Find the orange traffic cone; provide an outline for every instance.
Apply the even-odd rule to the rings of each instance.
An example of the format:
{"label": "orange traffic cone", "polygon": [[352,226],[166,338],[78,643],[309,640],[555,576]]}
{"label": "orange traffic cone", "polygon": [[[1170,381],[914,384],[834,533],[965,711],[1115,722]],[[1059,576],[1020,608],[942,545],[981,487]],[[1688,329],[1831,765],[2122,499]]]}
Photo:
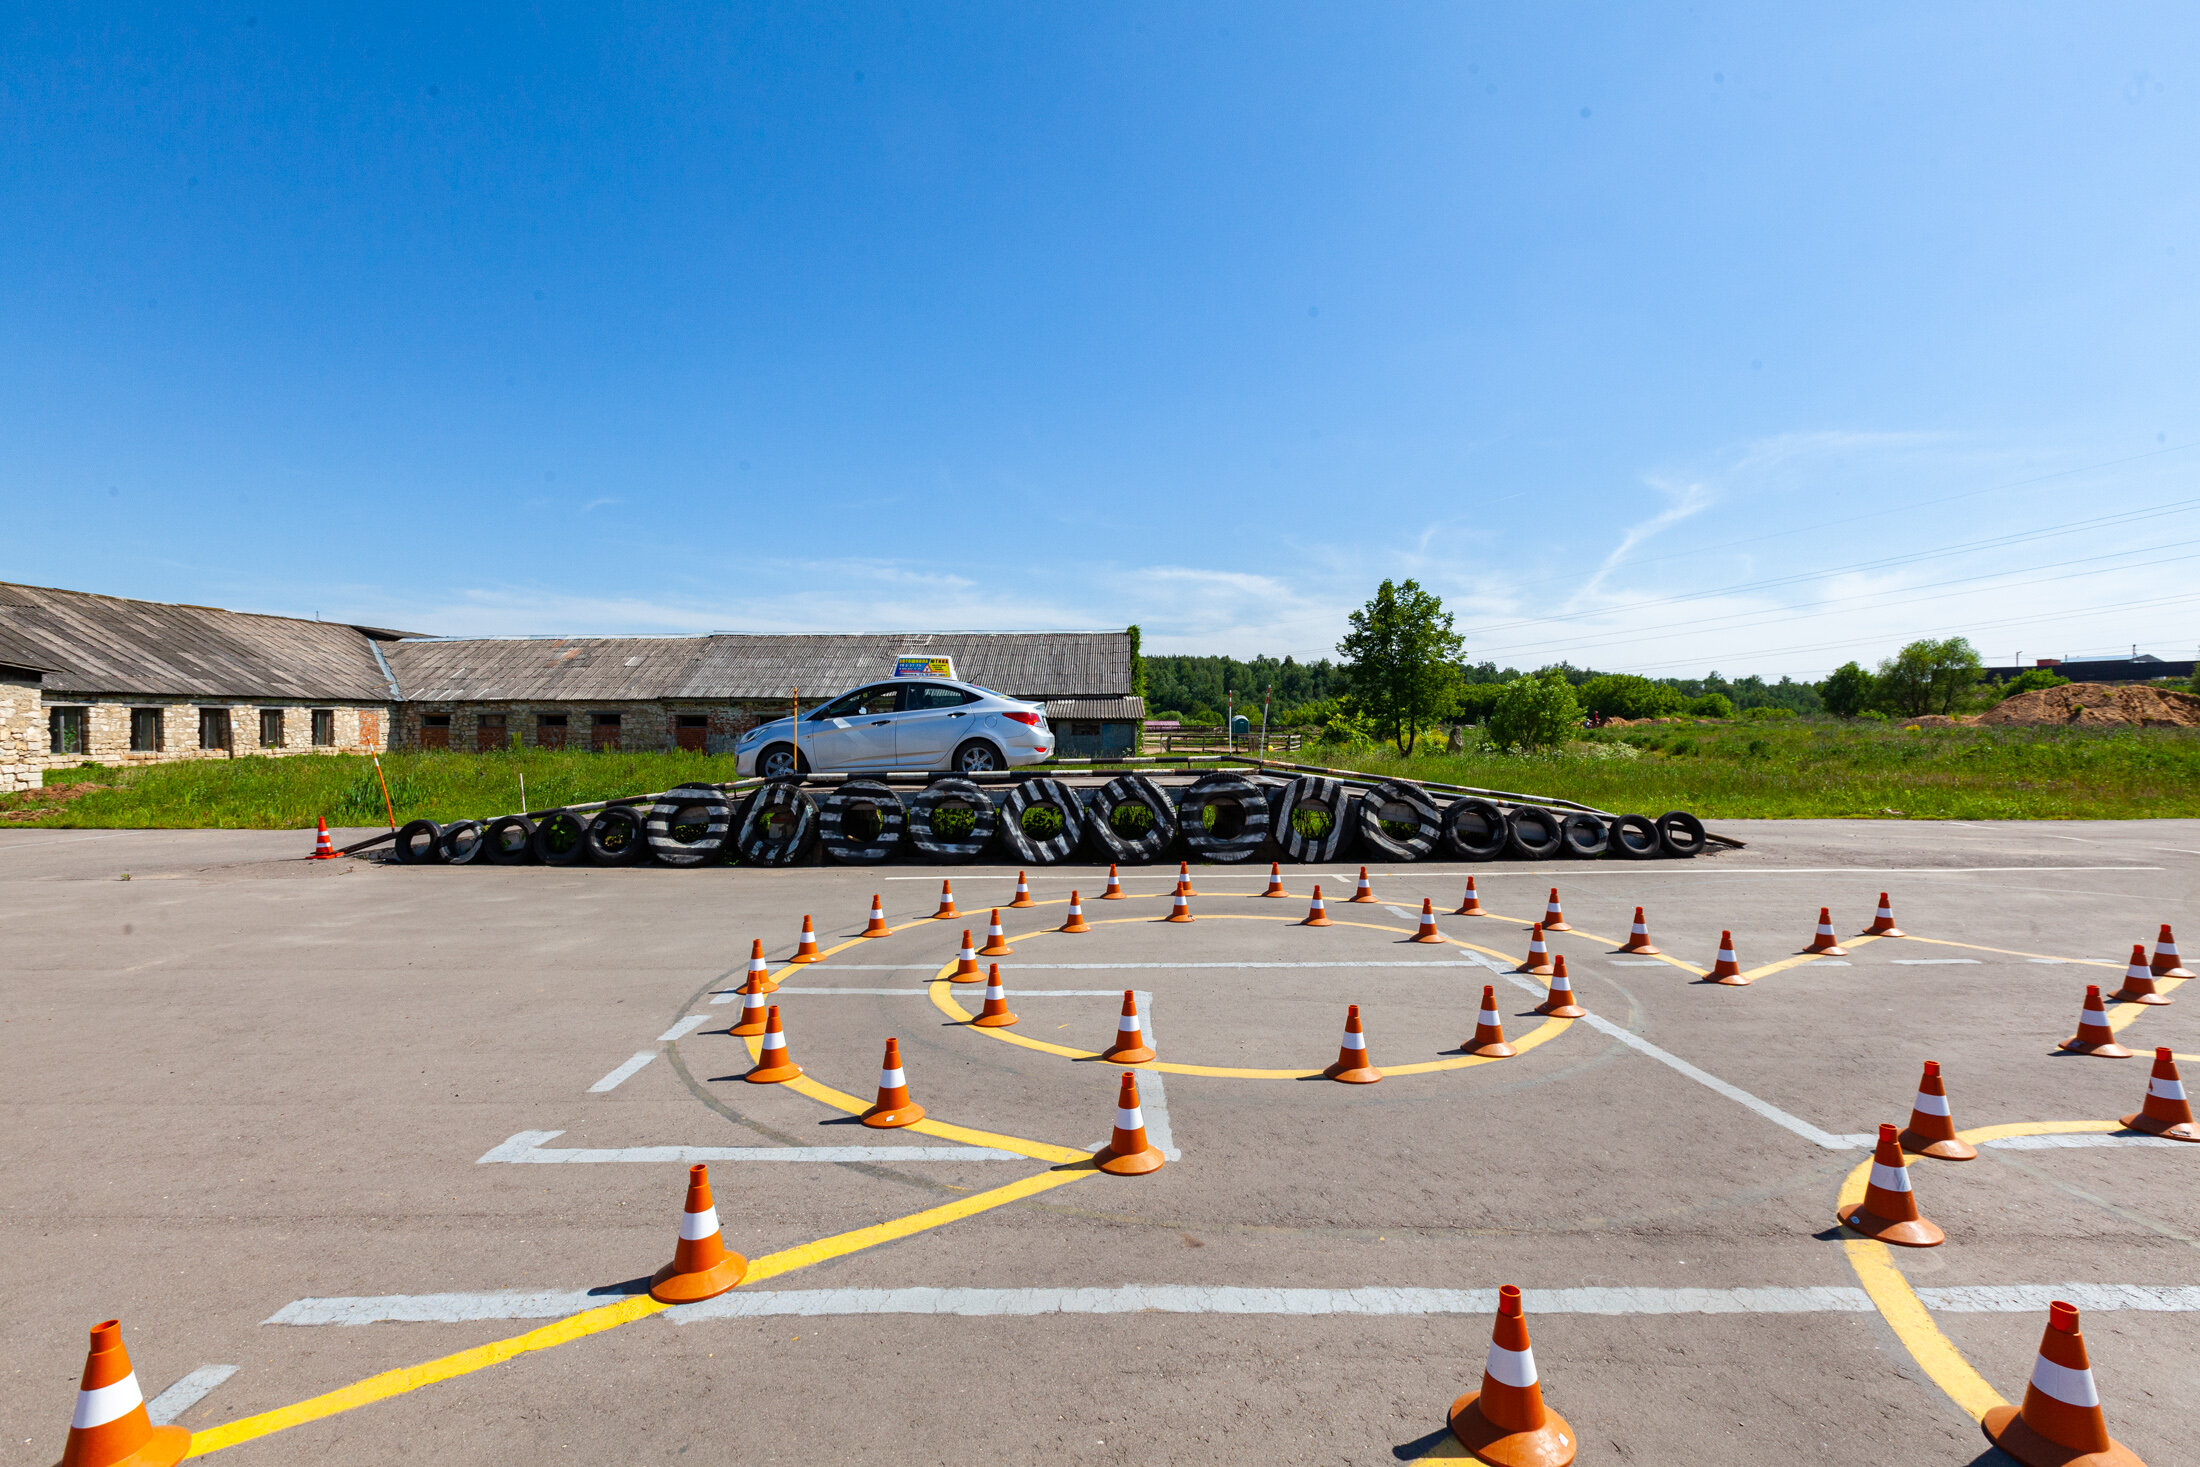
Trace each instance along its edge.
{"label": "orange traffic cone", "polygon": [[753,971],[740,991],[742,996],[742,1011],[739,1021],[729,1028],[728,1033],[738,1037],[760,1036],[766,1032],[766,1014],[765,991]]}
{"label": "orange traffic cone", "polygon": [[1551,888],[1547,899],[1546,912],[1542,925],[1547,932],[1572,930],[1564,919],[1557,888]]}
{"label": "orange traffic cone", "polygon": [[776,991],[781,984],[770,976],[768,966],[762,952],[761,939],[752,939],[752,949],[748,962],[748,981],[759,985],[758,992],[769,993]]}
{"label": "orange traffic cone", "polygon": [[2114,1033],[2108,1024],[2099,985],[2088,985],[2077,1032],[2073,1038],[2061,1042],[2059,1048],[2068,1052],[2106,1058],[2129,1058],[2132,1052],[2116,1042]]}
{"label": "orange traffic cone", "polygon": [[1976,1159],[1976,1148],[1958,1138],[1938,1061],[1926,1060],[1908,1125],[1900,1134],[1899,1139],[1904,1151],[1941,1159],[1960,1160]]}
{"label": "orange traffic cone", "polygon": [[1078,892],[1073,890],[1069,900],[1067,916],[1064,925],[1057,930],[1064,933],[1085,933],[1091,930],[1084,918]]}
{"label": "orange traffic cone", "polygon": [[765,1030],[757,1065],[742,1077],[750,1083],[782,1083],[803,1074],[802,1067],[791,1061],[781,1021],[779,1006],[773,1005],[767,1009]]}
{"label": "orange traffic cone", "polygon": [[317,817],[317,831],[314,848],[310,859],[319,860],[337,859],[337,853],[333,847],[324,817]]}
{"label": "orange traffic cone", "polygon": [[1014,897],[1008,905],[1011,908],[1028,908],[1036,905],[1030,895],[1026,873],[1019,869]]}
{"label": "orange traffic cone", "polygon": [[939,908],[932,915],[933,919],[946,919],[955,918],[961,915],[955,906],[950,881],[943,879]]}
{"label": "orange traffic cone", "polygon": [[874,893],[873,904],[867,926],[859,935],[864,938],[882,938],[890,935],[890,930],[885,921],[880,897]]}
{"label": "orange traffic cone", "polygon": [[1188,861],[1180,860],[1180,866],[1177,884],[1177,891],[1183,895],[1188,896],[1199,894],[1191,887],[1188,866]]}
{"label": "orange traffic cone", "polygon": [[1441,944],[1447,940],[1436,929],[1431,899],[1425,898],[1416,935],[1410,940],[1417,943],[1430,944]]}
{"label": "orange traffic cone", "polygon": [[805,914],[802,920],[802,928],[797,953],[789,960],[796,964],[806,964],[815,963],[823,960],[818,950],[811,917]]}
{"label": "orange traffic cone", "polygon": [[1873,921],[1864,931],[1863,935],[1898,937],[1907,936],[1905,932],[1895,925],[1888,894],[1884,891],[1879,894],[1877,910]]}
{"label": "orange traffic cone", "polygon": [[985,947],[979,950],[977,956],[994,957],[1011,955],[1013,950],[1007,943],[998,915],[998,908],[991,912],[988,929],[988,938]]}
{"label": "orange traffic cone", "polygon": [[2120,1124],[2128,1129],[2181,1141],[2200,1142],[2200,1127],[2197,1127],[2170,1048],[2158,1046],[2146,1096],[2140,1112],[2121,1118]]}
{"label": "orange traffic cone", "polygon": [[1125,990],[1115,1039],[1100,1057],[1121,1064],[1140,1063],[1154,1059],[1157,1053],[1145,1043],[1133,991]]}
{"label": "orange traffic cone", "polygon": [[1629,937],[1617,951],[1630,953],[1657,954],[1662,951],[1653,944],[1647,931],[1643,907],[1636,906]]}
{"label": "orange traffic cone", "polygon": [[925,1109],[910,1098],[897,1038],[890,1038],[886,1041],[876,1100],[873,1106],[859,1117],[861,1124],[876,1129],[900,1128],[924,1119]]}
{"label": "orange traffic cone", "polygon": [[955,968],[950,976],[951,982],[976,982],[981,975],[977,963],[970,930],[965,928],[962,935],[962,943],[958,953]]}
{"label": "orange traffic cone", "polygon": [[1552,969],[1541,923],[1531,925],[1527,957],[1514,971],[1525,974],[1540,976],[1550,976]]}
{"label": "orange traffic cone", "polygon": [[1121,1078],[1115,1124],[1110,1143],[1093,1156],[1099,1170],[1118,1175],[1144,1174],[1159,1169],[1166,1161],[1161,1152],[1149,1142],[1146,1132],[1134,1076],[1126,1071]]}
{"label": "orange traffic cone", "polygon": [[1522,1311],[1521,1291],[1507,1284],[1499,1290],[1498,1311],[1480,1390],[1457,1397],[1449,1412],[1449,1426],[1458,1443],[1479,1460],[1502,1467],[1566,1467],[1575,1461],[1579,1445],[1569,1425],[1543,1403],[1532,1347]]}
{"label": "orange traffic cone", "polygon": [[1362,866],[1359,870],[1357,886],[1354,896],[1349,899],[1351,903],[1375,903],[1378,899],[1373,892],[1366,867]]}
{"label": "orange traffic cone", "polygon": [[153,1426],[122,1340],[118,1320],[108,1320],[91,1327],[88,1354],[60,1467],[166,1467],[180,1461],[189,1450],[192,1433],[179,1425]]}
{"label": "orange traffic cone", "polygon": [[1196,920],[1192,915],[1188,905],[1187,892],[1180,890],[1173,894],[1171,914],[1162,920],[1172,923],[1188,923]]}
{"label": "orange traffic cone", "polygon": [[1308,916],[1299,925],[1321,927],[1333,925],[1332,919],[1327,918],[1320,885],[1316,883],[1313,888]]}
{"label": "orange traffic cone", "polygon": [[1101,896],[1104,900],[1127,899],[1127,895],[1121,888],[1116,865],[1110,865],[1107,884]]}
{"label": "orange traffic cone", "polygon": [[1730,931],[1722,931],[1719,949],[1712,969],[1704,975],[1703,981],[1716,983],[1727,986],[1744,986],[1753,981],[1743,973],[1739,967]]}
{"label": "orange traffic cone", "polygon": [[1273,861],[1267,887],[1261,895],[1267,898],[1279,898],[1288,896],[1280,879],[1280,864]]}
{"label": "orange traffic cone", "polygon": [[1847,956],[1849,951],[1841,946],[1830,922],[1830,908],[1821,907],[1815,932],[1803,952],[1833,956]]}
{"label": "orange traffic cone", "polygon": [[1518,1052],[1505,1041],[1500,1017],[1495,1004],[1493,985],[1485,985],[1473,1038],[1460,1047],[1468,1054],[1489,1058],[1512,1057]]}
{"label": "orange traffic cone", "polygon": [[1453,911],[1453,915],[1481,915],[1485,912],[1479,900],[1475,879],[1470,875],[1466,880],[1466,886],[1460,907]]}
{"label": "orange traffic cone", "polygon": [[1367,1049],[1358,1005],[1348,1005],[1348,1014],[1337,1061],[1322,1071],[1325,1077],[1345,1083],[1358,1084],[1376,1083],[1383,1078],[1381,1071],[1372,1065]]}
{"label": "orange traffic cone", "polygon": [[707,1174],[707,1165],[697,1164],[690,1167],[688,1190],[673,1259],[652,1275],[650,1297],[669,1304],[691,1303],[717,1296],[739,1284],[746,1275],[747,1259],[724,1246]]}
{"label": "orange traffic cone", "polygon": [[1985,1436],[1996,1447],[2026,1467],[2145,1467],[2139,1458],[2109,1436],[2079,1324],[2078,1307],[2060,1300],[2049,1303],[2049,1318],[2021,1407],[1998,1406],[1987,1411],[1980,1423]]}
{"label": "orange traffic cone", "polygon": [[1887,1243],[1913,1247],[1933,1247],[1946,1241],[1942,1229],[1921,1217],[1912,1192],[1908,1170],[1895,1127],[1890,1123],[1882,1123],[1880,1129],[1864,1200],[1838,1210],[1837,1219],[1853,1230]]}
{"label": "orange traffic cone", "polygon": [[1585,1017],[1587,1010],[1578,1004],[1571,986],[1563,954],[1554,957],[1554,967],[1548,997],[1533,1011],[1550,1017],[1571,1018]]}
{"label": "orange traffic cone", "polygon": [[2158,977],[2188,978],[2194,976],[2182,966],[2170,925],[2165,923],[2161,925],[2157,943],[2150,965],[2151,976]]}
{"label": "orange traffic cone", "polygon": [[2118,1001],[2154,1005],[2166,1005],[2175,1001],[2160,993],[2154,980],[2143,944],[2134,943],[2122,986],[2108,997]]}
{"label": "orange traffic cone", "polygon": [[978,1027],[1007,1027],[1016,1023],[1018,1016],[1008,1010],[997,963],[993,963],[990,968],[982,1012],[971,1021]]}

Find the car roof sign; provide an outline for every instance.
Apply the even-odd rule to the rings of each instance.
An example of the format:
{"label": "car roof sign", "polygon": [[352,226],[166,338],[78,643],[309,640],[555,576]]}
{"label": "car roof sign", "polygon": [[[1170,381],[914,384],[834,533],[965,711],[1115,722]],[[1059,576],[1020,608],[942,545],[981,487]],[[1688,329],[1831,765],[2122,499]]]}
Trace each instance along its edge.
{"label": "car roof sign", "polygon": [[933,677],[954,680],[955,674],[951,657],[922,654],[897,655],[893,674],[896,678],[907,677]]}

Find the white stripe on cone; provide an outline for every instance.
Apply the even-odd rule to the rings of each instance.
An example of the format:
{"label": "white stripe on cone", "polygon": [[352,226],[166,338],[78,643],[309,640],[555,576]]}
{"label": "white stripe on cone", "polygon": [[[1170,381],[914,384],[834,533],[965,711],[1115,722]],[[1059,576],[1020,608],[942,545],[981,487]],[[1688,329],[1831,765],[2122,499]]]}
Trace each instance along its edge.
{"label": "white stripe on cone", "polygon": [[768,1031],[762,1037],[761,1048],[765,1050],[783,1050],[785,1047],[784,1032]]}
{"label": "white stripe on cone", "polygon": [[889,1070],[882,1069],[879,1082],[879,1088],[889,1090],[906,1086],[905,1070],[900,1068]]}
{"label": "white stripe on cone", "polygon": [[2187,1097],[2181,1080],[2154,1078],[2150,1078],[2149,1095],[2154,1098],[2173,1101],[2184,1101]]}
{"label": "white stripe on cone", "polygon": [[142,1394],[133,1371],[121,1380],[104,1386],[80,1390],[71,1428],[81,1430],[106,1424],[128,1414],[142,1405]]}
{"label": "white stripe on cone", "polygon": [[1892,1167],[1876,1161],[1872,1164],[1871,1185],[1887,1191],[1908,1193],[1912,1190],[1906,1167]]}
{"label": "white stripe on cone", "polygon": [[1483,1025],[1495,1027],[1501,1022],[1497,1011],[1484,1008],[1478,1011],[1478,1022]]}
{"label": "white stripe on cone", "polygon": [[1118,1033],[1138,1033],[1140,1028],[1138,1017],[1134,1015],[1119,1015]]}
{"label": "white stripe on cone", "polygon": [[2098,1408],[2100,1400],[2090,1369],[2072,1369],[2041,1356],[2036,1358],[2030,1384],[2045,1394],[2066,1404],[2082,1408]]}
{"label": "white stripe on cone", "polygon": [[1081,915],[1081,904],[1073,902],[1068,910],[1072,916]]}
{"label": "white stripe on cone", "polygon": [[698,1241],[718,1233],[720,1229],[715,1206],[698,1213],[682,1213],[680,1236],[685,1241]]}
{"label": "white stripe on cone", "polygon": [[1505,1385],[1521,1389],[1537,1384],[1538,1380],[1532,1349],[1516,1351],[1500,1346],[1493,1341],[1489,1348],[1486,1364],[1486,1373],[1494,1380]]}
{"label": "white stripe on cone", "polygon": [[744,1018],[749,1010],[762,1011],[766,1006],[765,1000],[767,996],[760,992],[748,992],[743,995]]}
{"label": "white stripe on cone", "polygon": [[1004,992],[1002,987],[998,982],[988,984],[984,997],[989,1001],[1004,997]]}
{"label": "white stripe on cone", "polygon": [[1143,1129],[1142,1109],[1138,1107],[1125,1108],[1118,1106],[1116,1125],[1117,1129],[1125,1131],[1135,1131]]}
{"label": "white stripe on cone", "polygon": [[1942,1117],[1948,1117],[1952,1114],[1948,1099],[1944,1095],[1936,1096],[1919,1091],[1914,1099],[1913,1108],[1918,1113]]}
{"label": "white stripe on cone", "polygon": [[1737,961],[1734,949],[1730,947],[1722,947],[1718,952],[1717,956],[1719,961],[1732,963]]}
{"label": "white stripe on cone", "polygon": [[1341,1047],[1346,1049],[1359,1050],[1365,1050],[1366,1046],[1363,1034],[1347,1031],[1342,1036]]}

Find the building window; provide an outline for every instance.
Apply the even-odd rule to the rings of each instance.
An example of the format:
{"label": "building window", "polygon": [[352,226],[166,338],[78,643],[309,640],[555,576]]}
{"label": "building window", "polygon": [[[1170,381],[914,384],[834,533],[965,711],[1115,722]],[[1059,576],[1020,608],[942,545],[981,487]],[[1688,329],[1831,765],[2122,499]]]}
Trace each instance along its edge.
{"label": "building window", "polygon": [[58,707],[49,710],[50,751],[56,754],[84,754],[87,748],[86,735],[88,709],[81,707]]}
{"label": "building window", "polygon": [[428,749],[448,749],[450,745],[451,717],[447,714],[429,714],[422,717],[421,746]]}
{"label": "building window", "polygon": [[596,713],[591,716],[591,750],[599,752],[619,751],[620,747],[621,714],[615,713]]}
{"label": "building window", "polygon": [[217,750],[229,750],[232,746],[230,709],[222,708],[200,708],[199,713],[199,744],[202,749]]}
{"label": "building window", "polygon": [[284,710],[263,708],[259,713],[259,741],[262,748],[277,749],[284,747]]}
{"label": "building window", "polygon": [[164,748],[164,734],[162,710],[158,708],[136,708],[131,710],[131,740],[130,747],[132,752],[158,752]]}
{"label": "building window", "polygon": [[507,715],[500,713],[484,713],[477,716],[476,746],[478,752],[492,752],[508,748]]}
{"label": "building window", "polygon": [[701,752],[706,748],[708,719],[706,715],[677,715],[675,719],[675,743],[679,749]]}
{"label": "building window", "polygon": [[568,716],[564,714],[538,714],[536,722],[536,742],[538,747],[549,749],[564,749],[567,743]]}
{"label": "building window", "polygon": [[311,715],[311,741],[315,747],[333,747],[335,742],[334,709],[315,709]]}

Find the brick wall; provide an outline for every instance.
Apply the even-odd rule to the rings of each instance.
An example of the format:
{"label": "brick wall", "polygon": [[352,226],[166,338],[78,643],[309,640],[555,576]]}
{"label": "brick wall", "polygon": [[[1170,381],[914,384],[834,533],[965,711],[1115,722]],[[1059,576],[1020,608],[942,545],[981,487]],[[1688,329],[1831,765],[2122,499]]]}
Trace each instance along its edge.
{"label": "brick wall", "polygon": [[619,717],[618,748],[628,751],[665,751],[676,747],[679,717],[705,718],[704,733],[705,752],[730,753],[738,736],[764,719],[754,712],[719,701],[653,701],[593,702],[408,702],[398,707],[391,744],[403,748],[422,748],[425,718],[447,717],[447,747],[460,753],[481,750],[484,717],[505,719],[501,741],[491,732],[491,747],[507,747],[516,732],[523,747],[548,746],[552,741],[538,722],[541,715],[565,716],[563,747],[581,750],[591,749],[595,714],[615,714]]}
{"label": "brick wall", "polygon": [[38,681],[23,676],[0,673],[0,794],[38,787],[41,781],[44,722]]}
{"label": "brick wall", "polygon": [[[383,705],[373,705],[268,701],[243,703],[155,698],[82,697],[48,690],[36,712],[32,745],[39,768],[67,768],[87,761],[108,765],[131,765],[261,755],[379,752],[384,749],[383,730],[388,726]],[[83,746],[77,751],[53,751],[50,715],[54,709],[83,709]],[[159,747],[151,750],[133,750],[133,712],[149,709],[160,711]],[[229,748],[202,746],[201,711],[221,708],[229,713]],[[334,744],[319,747],[312,743],[312,715],[318,708],[332,713]],[[262,742],[262,710],[281,713],[281,743]]]}

